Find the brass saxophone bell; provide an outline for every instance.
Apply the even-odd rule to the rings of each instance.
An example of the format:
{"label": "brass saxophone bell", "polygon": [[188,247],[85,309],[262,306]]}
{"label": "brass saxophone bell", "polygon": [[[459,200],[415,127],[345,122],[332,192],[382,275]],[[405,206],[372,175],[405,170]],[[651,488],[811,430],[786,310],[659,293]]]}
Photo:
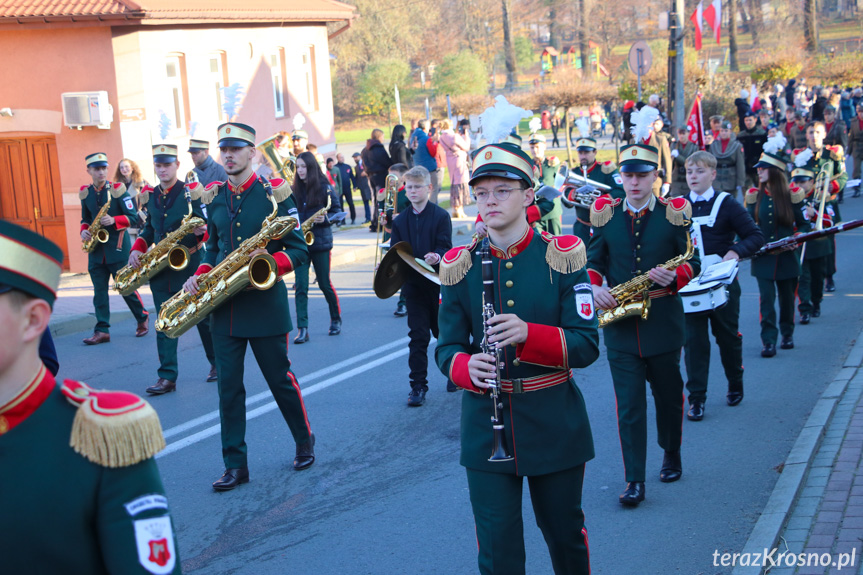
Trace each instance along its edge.
{"label": "brass saxophone bell", "polygon": [[314,244],[314,235],[312,231],[309,231],[305,233],[304,238],[306,244],[310,246]]}
{"label": "brass saxophone bell", "polygon": [[104,244],[108,242],[109,238],[109,234],[106,229],[102,228],[102,229],[98,230],[95,237],[98,242]]}

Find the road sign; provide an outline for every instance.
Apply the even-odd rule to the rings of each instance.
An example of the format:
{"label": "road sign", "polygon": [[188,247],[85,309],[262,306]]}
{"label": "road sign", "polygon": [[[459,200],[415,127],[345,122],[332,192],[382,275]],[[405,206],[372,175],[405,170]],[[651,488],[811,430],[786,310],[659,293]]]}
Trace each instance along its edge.
{"label": "road sign", "polygon": [[645,75],[650,69],[652,62],[652,53],[648,44],[644,40],[640,40],[633,43],[629,52],[628,61],[630,70],[637,75]]}

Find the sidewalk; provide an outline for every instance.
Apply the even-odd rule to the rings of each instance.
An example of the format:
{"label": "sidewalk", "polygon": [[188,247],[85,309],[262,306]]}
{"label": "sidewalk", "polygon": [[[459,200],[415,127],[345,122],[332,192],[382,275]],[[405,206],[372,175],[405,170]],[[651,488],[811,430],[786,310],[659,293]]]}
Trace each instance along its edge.
{"label": "sidewalk", "polygon": [[[88,274],[64,273],[61,278],[58,294],[49,328],[54,337],[91,329],[96,325],[92,302],[93,290]],[[333,269],[351,265],[361,261],[370,260],[369,268],[375,256],[375,242],[377,234],[369,233],[369,226],[349,226],[334,229],[334,244],[331,265]],[[473,223],[477,213],[476,206],[472,205],[465,209],[469,219],[453,219],[453,245],[462,245],[467,243],[473,231]],[[131,317],[131,313],[121,297],[111,289],[110,296],[111,318],[113,324]],[[148,285],[138,291],[146,309],[152,313],[155,309]]]}
{"label": "sidewalk", "polygon": [[[863,537],[863,410],[861,399],[863,392],[863,335],[862,331],[840,371],[818,400],[782,468],[780,477],[767,504],[742,551],[742,555],[769,552],[775,548],[772,559],[775,564],[758,562],[758,566],[737,566],[732,575],[785,575],[834,574],[838,573],[863,574],[861,544]],[[806,554],[804,561],[817,555],[818,562],[800,566],[800,553]],[[836,563],[844,559],[844,569]]]}

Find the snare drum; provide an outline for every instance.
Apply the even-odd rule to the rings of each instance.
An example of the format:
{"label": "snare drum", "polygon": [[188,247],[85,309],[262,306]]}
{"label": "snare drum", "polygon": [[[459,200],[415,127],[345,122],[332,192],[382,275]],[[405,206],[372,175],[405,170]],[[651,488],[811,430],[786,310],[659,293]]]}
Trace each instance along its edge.
{"label": "snare drum", "polygon": [[686,314],[709,312],[720,308],[728,303],[728,294],[727,285],[720,281],[712,281],[701,283],[699,278],[695,278],[683,288],[679,290],[683,305],[684,311]]}

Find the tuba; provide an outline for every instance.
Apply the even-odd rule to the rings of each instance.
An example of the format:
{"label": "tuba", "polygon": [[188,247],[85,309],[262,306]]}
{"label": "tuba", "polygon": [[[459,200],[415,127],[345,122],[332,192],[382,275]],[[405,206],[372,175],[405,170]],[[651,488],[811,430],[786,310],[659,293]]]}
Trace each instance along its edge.
{"label": "tuba", "polygon": [[266,184],[267,192],[274,208],[264,221],[261,230],[255,235],[247,239],[221,262],[209,271],[200,275],[198,279],[198,292],[194,295],[184,290],[177,293],[163,304],[155,325],[157,330],[172,338],[177,338],[208,316],[217,308],[248,287],[260,290],[270,289],[278,279],[277,264],[271,254],[250,255],[256,250],[265,248],[270,241],[278,240],[296,228],[298,219],[288,216],[277,217],[278,206],[270,186]]}
{"label": "tuba", "polygon": [[110,196],[101,208],[88,228],[92,238],[83,242],[82,250],[87,253],[92,253],[98,244],[106,244],[109,238],[109,233],[100,222],[101,218],[106,215],[110,207],[111,201]]}
{"label": "tuba", "polygon": [[259,144],[256,147],[266,159],[276,173],[287,182],[290,187],[293,183],[295,174],[295,165],[293,160],[283,158],[278,151],[279,145],[279,134],[277,134]]}
{"label": "tuba", "polygon": [[190,191],[186,187],[185,195],[188,206],[188,212],[177,229],[166,236],[149,251],[141,256],[139,269],[128,265],[118,271],[113,288],[123,296],[129,295],[152,278],[160,273],[167,267],[177,271],[185,269],[188,265],[190,258],[189,248],[179,243],[184,237],[193,232],[197,228],[206,224],[203,219],[193,215],[192,201]]}
{"label": "tuba", "polygon": [[[617,300],[618,306],[610,310],[600,310],[597,315],[600,328],[605,327],[609,324],[629,317],[640,316],[644,321],[648,318],[650,307],[649,289],[653,283],[647,272],[614,287],[609,290],[610,294]],[[692,257],[695,249],[689,232],[687,229],[687,248],[685,253],[670,260],[660,266],[665,269],[671,271],[682,265]]]}
{"label": "tuba", "polygon": [[314,241],[314,235],[312,231],[312,228],[314,224],[314,220],[318,217],[325,214],[329,211],[331,204],[331,198],[328,193],[327,203],[326,206],[316,212],[301,224],[301,233],[307,245],[313,245]]}

